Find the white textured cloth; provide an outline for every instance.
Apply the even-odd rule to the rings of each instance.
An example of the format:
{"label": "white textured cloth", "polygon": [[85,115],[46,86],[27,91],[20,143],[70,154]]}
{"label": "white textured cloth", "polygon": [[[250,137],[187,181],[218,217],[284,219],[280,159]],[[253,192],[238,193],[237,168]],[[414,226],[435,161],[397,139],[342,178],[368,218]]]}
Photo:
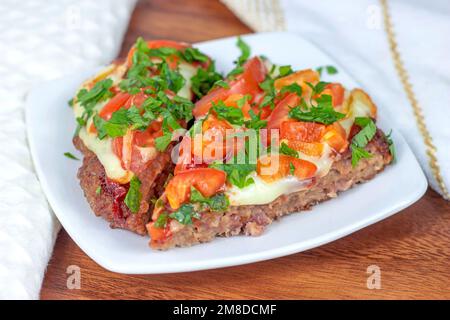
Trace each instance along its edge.
{"label": "white textured cloth", "polygon": [[412,105],[408,100],[392,59],[384,24],[382,3],[374,0],[322,0],[318,1],[298,0],[221,0],[248,25],[256,31],[266,31],[285,30],[297,33],[308,39],[330,55],[354,77],[370,94],[378,105],[387,108],[379,111],[391,118],[395,129],[400,130],[410,145],[424,170],[433,189],[445,197],[450,187],[450,60],[448,56],[450,49],[450,2],[446,0],[397,0],[387,1],[398,44],[398,50],[409,75],[413,90],[422,111],[426,127],[430,133],[444,187],[440,185],[433,172],[423,135],[414,116]]}
{"label": "white textured cloth", "polygon": [[1,0],[0,5],[0,191],[0,299],[38,299],[43,277],[59,227],[59,223],[49,208],[34,171],[27,144],[23,109],[26,95],[32,85],[41,81],[58,77],[75,72],[80,68],[104,64],[116,57],[134,5],[136,0],[60,0],[56,1],[36,0]]}

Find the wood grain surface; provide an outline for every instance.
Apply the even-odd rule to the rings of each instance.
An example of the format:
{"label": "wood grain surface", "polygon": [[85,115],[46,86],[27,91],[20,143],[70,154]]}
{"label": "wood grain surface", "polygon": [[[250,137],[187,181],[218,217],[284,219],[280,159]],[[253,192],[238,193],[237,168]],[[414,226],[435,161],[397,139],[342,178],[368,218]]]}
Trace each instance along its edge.
{"label": "wood grain surface", "polygon": [[[163,275],[128,275],[116,274],[105,270],[85,255],[63,230],[59,233],[53,257],[48,267],[41,294],[41,299],[299,299],[332,298],[357,299],[395,299],[426,298],[450,299],[450,204],[441,199],[434,191],[429,190],[423,198],[414,205],[390,218],[330,244],[305,252],[268,261],[241,266],[214,270]],[[181,1],[150,0],[139,2],[132,17],[122,50],[122,56],[139,35],[145,38],[164,38],[194,42],[251,32],[218,1],[209,0]],[[66,272],[69,265],[78,265],[81,270],[81,289],[68,289],[66,283],[69,276]],[[367,267],[377,265],[381,271],[381,289],[367,289]]]}

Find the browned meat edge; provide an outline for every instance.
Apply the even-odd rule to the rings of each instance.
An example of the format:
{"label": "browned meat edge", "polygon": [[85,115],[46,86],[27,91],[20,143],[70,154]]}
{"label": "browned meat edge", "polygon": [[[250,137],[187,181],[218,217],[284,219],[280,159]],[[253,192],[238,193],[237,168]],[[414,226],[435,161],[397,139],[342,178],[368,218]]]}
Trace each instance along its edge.
{"label": "browned meat edge", "polygon": [[170,225],[172,236],[160,242],[150,241],[150,246],[155,249],[165,250],[177,246],[187,246],[210,241],[217,236],[229,236],[241,234],[256,236],[261,234],[268,225],[281,216],[291,213],[310,209],[314,205],[325,200],[336,197],[338,193],[346,190],[357,184],[371,179],[393,160],[389,150],[389,146],[382,131],[378,130],[375,136],[366,148],[373,156],[369,159],[362,159],[356,167],[352,168],[350,150],[343,154],[340,160],[336,161],[327,175],[317,180],[312,188],[287,195],[281,196],[270,204],[262,205],[232,206],[226,213],[216,213],[212,212],[202,213],[202,220],[196,220],[193,225],[184,226],[173,220]]}
{"label": "browned meat edge", "polygon": [[[112,228],[120,228],[129,230],[142,235],[146,235],[146,230],[145,225],[149,220],[153,207],[151,199],[158,198],[162,192],[164,184],[168,176],[173,170],[173,165],[170,156],[171,149],[170,148],[164,153],[159,153],[155,159],[149,163],[147,168],[137,175],[142,184],[140,189],[142,196],[142,200],[139,212],[135,214],[131,213],[122,200],[119,209],[121,215],[117,214],[117,208],[114,208],[114,196],[110,193],[106,192],[105,182],[106,176],[103,165],[98,160],[97,156],[86,147],[80,138],[75,137],[73,142],[76,148],[82,152],[84,156],[82,165],[78,172],[78,177],[85,196],[91,208],[96,215],[102,217],[109,222]],[[96,191],[100,185],[103,190],[98,195]],[[123,186],[117,185],[124,192],[128,191]]]}

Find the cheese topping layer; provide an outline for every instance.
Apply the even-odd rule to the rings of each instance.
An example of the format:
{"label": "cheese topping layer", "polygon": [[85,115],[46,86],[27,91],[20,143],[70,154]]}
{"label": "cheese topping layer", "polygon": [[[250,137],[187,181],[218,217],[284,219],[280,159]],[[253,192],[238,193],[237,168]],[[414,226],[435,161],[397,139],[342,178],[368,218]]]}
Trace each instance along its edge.
{"label": "cheese topping layer", "polygon": [[[231,205],[261,205],[270,203],[281,196],[307,189],[311,184],[311,179],[301,180],[293,176],[289,176],[270,183],[264,181],[255,174],[251,175],[254,181],[254,183],[242,189],[235,186],[228,187],[226,193],[229,198]],[[376,109],[373,103],[367,95],[361,90],[357,89],[346,95],[346,100],[343,105],[344,110],[341,112],[346,112],[347,116],[339,122],[345,130],[348,137],[356,117],[376,117]],[[317,167],[316,178],[320,178],[327,175],[336,157],[335,153],[328,144],[323,142],[323,154],[319,157],[309,156],[301,152],[298,152],[300,159],[306,160],[312,163]]]}

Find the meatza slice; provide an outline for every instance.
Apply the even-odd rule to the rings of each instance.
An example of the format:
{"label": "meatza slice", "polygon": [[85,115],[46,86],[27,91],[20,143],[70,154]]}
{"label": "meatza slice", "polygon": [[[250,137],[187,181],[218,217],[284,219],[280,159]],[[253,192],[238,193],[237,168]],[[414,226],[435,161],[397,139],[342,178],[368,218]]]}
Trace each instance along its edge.
{"label": "meatza slice", "polygon": [[312,188],[282,196],[271,203],[263,205],[231,206],[225,213],[209,212],[202,212],[202,218],[189,225],[183,225],[175,220],[170,220],[170,235],[161,241],[150,241],[150,246],[155,249],[165,250],[174,247],[184,247],[213,240],[217,236],[230,236],[242,234],[254,236],[260,235],[268,225],[281,216],[300,211],[309,210],[313,205],[337,196],[338,193],[351,188],[355,185],[369,180],[384,169],[392,160],[392,156],[389,150],[389,145],[383,132],[378,129],[376,134],[364,149],[373,154],[371,158],[360,160],[357,166],[353,168],[351,162],[351,151],[349,150],[342,154],[340,160],[335,161],[327,175],[317,180]]}
{"label": "meatza slice", "polygon": [[144,236],[146,233],[145,225],[149,220],[153,207],[151,200],[157,198],[162,194],[164,184],[168,176],[173,170],[173,165],[170,156],[171,147],[169,147],[165,153],[159,153],[154,160],[150,161],[146,169],[136,175],[142,183],[140,189],[142,195],[142,199],[139,211],[136,213],[132,213],[123,201],[129,188],[128,184],[119,184],[107,178],[104,167],[100,162],[95,154],[87,148],[79,137],[75,137],[73,142],[76,148],[82,152],[84,156],[82,165],[78,172],[78,177],[85,196],[91,208],[96,215],[102,217],[110,223],[111,228],[119,228],[128,230]]}

